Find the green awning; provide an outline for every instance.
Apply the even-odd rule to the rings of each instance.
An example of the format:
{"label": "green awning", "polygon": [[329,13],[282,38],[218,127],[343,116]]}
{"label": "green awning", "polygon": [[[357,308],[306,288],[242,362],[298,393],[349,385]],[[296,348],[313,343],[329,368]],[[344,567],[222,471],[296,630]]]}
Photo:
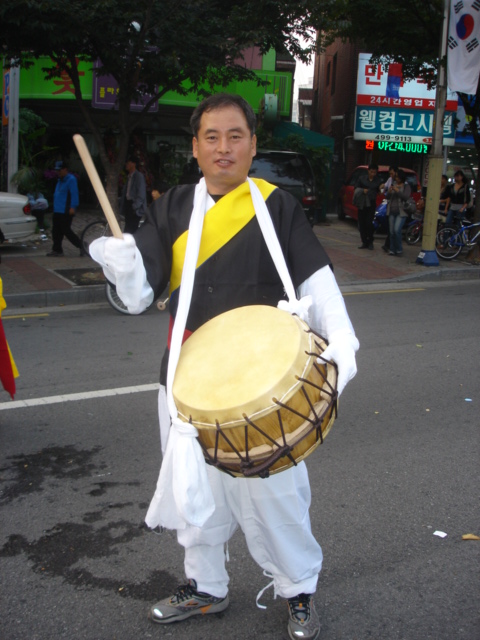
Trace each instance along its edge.
{"label": "green awning", "polygon": [[298,123],[284,121],[286,122],[281,122],[276,125],[274,131],[274,137],[282,139],[286,138],[290,135],[298,135],[302,136],[307,146],[314,147],[328,147],[333,153],[334,147],[334,140],[332,137],[326,136],[302,127]]}

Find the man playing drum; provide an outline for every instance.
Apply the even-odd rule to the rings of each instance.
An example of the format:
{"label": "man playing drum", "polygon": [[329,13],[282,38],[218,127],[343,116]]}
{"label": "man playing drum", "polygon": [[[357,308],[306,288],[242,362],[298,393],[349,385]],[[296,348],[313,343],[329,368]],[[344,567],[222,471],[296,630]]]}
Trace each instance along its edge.
{"label": "man playing drum", "polygon": [[[251,305],[276,305],[285,296],[284,288],[260,229],[255,201],[250,194],[255,187],[246,179],[256,150],[255,115],[246,101],[235,95],[217,94],[203,101],[192,114],[193,151],[204,176],[203,185],[184,185],[175,187],[154,203],[145,223],[134,236],[126,234],[123,239],[105,238],[92,242],[91,251],[132,313],[141,313],[170,284],[170,309],[172,326],[178,311],[182,270],[188,259],[184,241],[197,208],[202,206],[201,242],[185,329],[185,338],[212,318],[230,310]],[[178,541],[184,548],[186,583],[178,588],[174,595],[160,601],[151,608],[149,616],[153,622],[163,624],[184,620],[189,617],[223,611],[229,604],[225,546],[239,525],[243,529],[251,556],[273,579],[275,593],[286,599],[288,606],[288,631],[290,638],[316,639],[321,631],[313,599],[322,562],[322,550],[312,534],[309,520],[310,488],[305,462],[264,479],[233,477],[211,466],[206,471],[214,502],[212,512],[200,527],[186,521],[176,526]],[[338,365],[338,394],[356,373],[355,353],[359,346],[325,252],[312,231],[300,205],[291,195],[259,179],[256,183],[272,221],[298,298],[312,296],[312,303],[308,312],[308,325],[330,343],[323,355]],[[169,346],[162,361],[159,412],[162,447],[164,453],[171,424],[166,391]],[[154,497],[146,519],[149,526],[164,525],[170,515],[160,512],[160,503]]]}

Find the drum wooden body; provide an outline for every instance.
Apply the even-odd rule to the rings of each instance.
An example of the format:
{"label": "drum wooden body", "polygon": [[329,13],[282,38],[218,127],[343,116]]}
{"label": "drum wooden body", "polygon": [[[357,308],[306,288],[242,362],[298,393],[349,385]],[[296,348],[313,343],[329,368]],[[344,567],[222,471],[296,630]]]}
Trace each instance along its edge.
{"label": "drum wooden body", "polygon": [[249,477],[256,476],[264,477],[288,468],[309,455],[323,440],[332,426],[336,413],[336,366],[329,362],[316,363],[326,347],[325,341],[311,331],[307,325],[296,316],[270,306],[246,306],[224,313],[208,322],[190,336],[182,347],[173,386],[173,393],[180,419],[193,424],[199,431],[199,440],[205,455],[206,461],[233,475]]}

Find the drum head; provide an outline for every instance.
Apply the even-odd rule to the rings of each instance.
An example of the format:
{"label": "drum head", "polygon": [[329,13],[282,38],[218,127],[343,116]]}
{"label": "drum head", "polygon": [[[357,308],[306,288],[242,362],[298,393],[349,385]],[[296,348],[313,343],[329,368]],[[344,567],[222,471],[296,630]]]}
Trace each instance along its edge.
{"label": "drum head", "polygon": [[217,422],[227,427],[245,423],[243,416],[258,417],[272,411],[273,397],[285,403],[296,393],[299,385],[298,378],[306,375],[316,357],[305,355],[313,352],[313,338],[306,324],[297,317],[274,307],[256,305],[238,308],[215,317],[192,334],[182,347],[173,385],[173,394],[180,416],[200,428],[216,428]]}

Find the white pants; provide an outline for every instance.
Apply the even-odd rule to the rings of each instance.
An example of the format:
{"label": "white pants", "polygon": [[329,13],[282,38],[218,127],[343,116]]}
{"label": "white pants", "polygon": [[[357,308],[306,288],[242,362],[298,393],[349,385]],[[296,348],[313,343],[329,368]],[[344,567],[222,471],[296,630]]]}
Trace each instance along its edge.
{"label": "white pants", "polygon": [[[219,597],[225,597],[228,591],[229,578],[225,568],[225,545],[239,525],[243,530],[250,553],[258,565],[273,576],[275,593],[284,598],[289,598],[301,593],[314,593],[322,564],[323,556],[321,548],[312,535],[308,510],[311,496],[306,464],[302,462],[296,466],[265,479],[257,478],[234,478],[210,466],[206,467],[215,502],[215,511],[202,528],[191,526],[177,532],[178,541],[185,549],[185,571],[187,579],[196,579],[198,590]],[[163,449],[166,443],[165,436],[168,432],[164,420],[169,419],[165,401],[165,392],[162,386],[159,396],[159,415]]]}

